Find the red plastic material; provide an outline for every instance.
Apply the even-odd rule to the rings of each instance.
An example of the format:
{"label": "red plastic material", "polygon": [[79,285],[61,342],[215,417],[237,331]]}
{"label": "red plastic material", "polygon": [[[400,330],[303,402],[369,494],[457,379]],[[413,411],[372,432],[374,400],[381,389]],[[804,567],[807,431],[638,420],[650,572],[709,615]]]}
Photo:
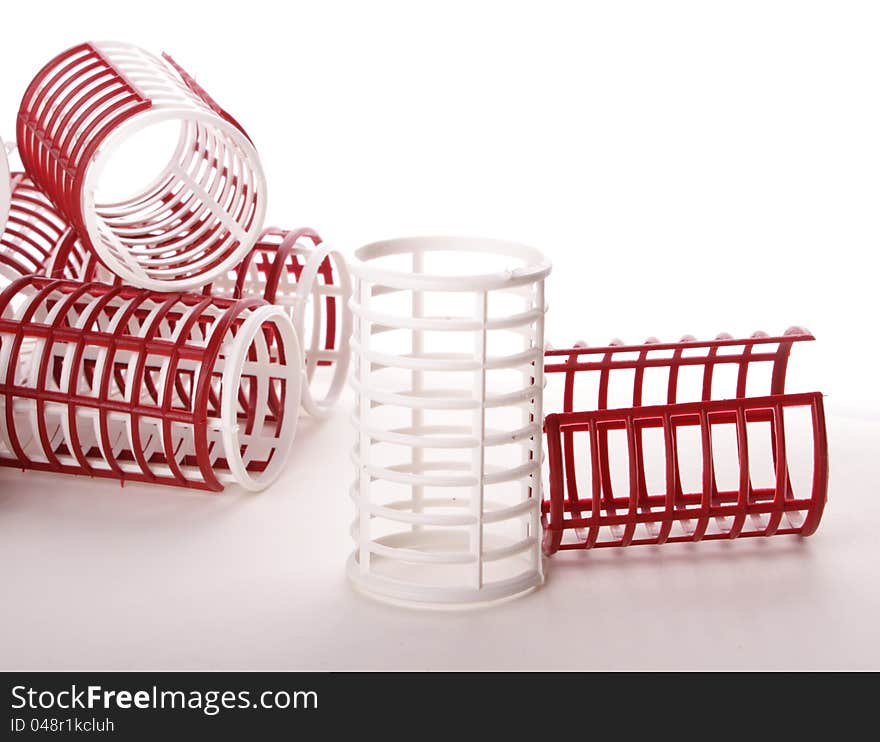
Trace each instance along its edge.
{"label": "red plastic material", "polygon": [[[815,339],[804,330],[793,328],[777,338],[758,333],[745,340],[724,335],[706,343],[687,338],[678,343],[663,344],[653,340],[639,346],[578,347],[545,352],[545,373],[564,375],[563,411],[545,416],[550,485],[542,505],[545,554],[563,550],[790,534],[811,535],[819,524],[827,497],[828,453],[821,393],[785,394],[786,368],[793,343]],[[789,423],[795,410],[802,411],[800,433],[811,437],[812,472],[804,491],[794,491],[788,452]],[[714,439],[721,426],[732,428],[735,446],[736,487],[719,487],[720,455]],[[765,443],[772,456],[772,483],[754,484],[754,451],[759,443]],[[663,453],[653,489],[648,485],[645,435],[651,434]],[[762,396],[747,396],[750,370],[763,367],[769,372],[769,389]],[[623,378],[633,406],[608,410],[609,389]],[[713,379],[723,366],[735,370],[730,398],[720,398]],[[683,483],[683,461],[689,457],[699,462],[698,485]],[[696,373],[699,389],[698,399],[686,400],[682,375]],[[644,403],[647,373],[666,399]],[[595,382],[595,397],[576,410],[578,388],[587,386]],[[626,471],[627,486],[614,491],[615,465]],[[615,460],[612,452],[626,457],[625,467]],[[611,446],[610,435],[617,435],[621,446]]]}
{"label": "red plastic material", "polygon": [[[76,226],[81,235],[86,233],[81,213],[82,188],[85,168],[100,145],[121,123],[152,106],[152,102],[129,82],[101,52],[89,42],[76,46],[58,55],[41,70],[28,87],[19,110],[17,132],[19,154],[26,170],[40,189],[46,193],[64,216]],[[54,132],[68,132],[70,126],[79,134],[56,141]],[[102,111],[99,117],[90,117],[96,109]]]}
{"label": "red plastic material", "polygon": [[0,238],[0,274],[9,280],[43,271],[51,256],[70,230],[66,221],[52,206],[24,173],[14,173],[11,177],[11,197],[9,215],[5,228]]}
{"label": "red plastic material", "polygon": [[109,271],[100,261],[93,252],[86,247],[72,228],[64,234],[49,258],[40,274],[50,277],[89,282],[99,282],[107,284],[122,285],[123,281]]}
{"label": "red plastic material", "polygon": [[[315,230],[308,228],[285,230],[277,228],[267,228],[261,234],[255,247],[242,262],[230,272],[226,279],[205,286],[203,294],[238,299],[257,296],[272,304],[289,305],[295,295],[305,264],[303,257],[294,250],[305,239],[316,247],[322,243],[322,238]],[[320,366],[331,366],[334,362],[329,356],[342,345],[343,338],[339,337],[338,316],[344,308],[338,307],[334,295],[327,295],[324,300],[324,317],[321,350],[322,357],[316,363]],[[328,255],[322,260],[318,273],[322,286],[333,286],[337,283],[331,259]]]}
{"label": "red plastic material", "polygon": [[232,301],[191,294],[172,294],[31,276],[18,279],[0,293],[0,466],[152,483],[205,490],[220,490],[233,482],[254,490],[268,485],[283,465],[295,432],[301,380],[300,351],[291,323],[281,310],[258,299]]}
{"label": "red plastic material", "polygon": [[25,173],[14,173],[11,178],[12,188],[9,217],[4,231],[0,237],[0,274],[9,280],[28,275],[37,274],[76,280],[100,280],[111,276],[91,252],[86,249],[71,226]]}

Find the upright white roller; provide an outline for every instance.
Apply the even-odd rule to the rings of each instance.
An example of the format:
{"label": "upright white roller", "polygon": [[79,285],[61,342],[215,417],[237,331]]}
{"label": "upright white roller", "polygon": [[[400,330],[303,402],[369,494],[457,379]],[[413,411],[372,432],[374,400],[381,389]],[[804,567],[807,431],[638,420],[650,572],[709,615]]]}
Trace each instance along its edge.
{"label": "upright white roller", "polygon": [[394,600],[440,604],[483,602],[509,597],[542,583],[540,506],[541,498],[544,284],[551,265],[537,249],[506,242],[447,237],[430,237],[377,242],[359,249],[350,267],[355,278],[352,386],[356,395],[353,421],[358,437],[352,454],[357,476],[350,492],[358,512],[351,531],[356,545],[348,565],[348,577],[365,592]]}

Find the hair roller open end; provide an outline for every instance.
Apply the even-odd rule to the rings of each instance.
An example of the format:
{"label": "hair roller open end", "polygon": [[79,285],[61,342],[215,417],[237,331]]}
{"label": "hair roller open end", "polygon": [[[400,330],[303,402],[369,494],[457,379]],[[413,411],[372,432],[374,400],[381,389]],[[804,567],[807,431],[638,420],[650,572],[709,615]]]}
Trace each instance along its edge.
{"label": "hair roller open end", "polygon": [[[577,347],[545,352],[545,373],[564,379],[563,410],[545,417],[550,485],[542,509],[545,531],[543,549],[547,555],[563,550],[794,534],[810,536],[819,524],[827,498],[828,454],[822,396],[819,392],[791,394],[785,392],[786,369],[793,344],[815,339],[801,328],[794,328],[775,338],[760,332],[744,340],[724,335],[704,343],[688,337],[677,343],[662,344],[653,339],[640,346]],[[611,389],[616,387],[626,400],[624,404],[610,400]]]}
{"label": "hair roller open end", "polygon": [[541,498],[544,281],[551,267],[539,250],[511,243],[460,238],[414,238],[375,243],[359,249],[351,266],[355,281],[352,385],[356,395],[353,421],[358,437],[352,454],[357,477],[350,492],[358,511],[351,530],[356,546],[347,566],[350,580],[365,592],[388,599],[427,604],[482,603],[522,593],[542,584],[540,505]]}
{"label": "hair roller open end", "polygon": [[351,279],[346,261],[340,253],[327,247],[316,232],[310,229],[286,230],[267,228],[261,235],[255,247],[240,264],[203,289],[206,294],[231,298],[259,297],[275,305],[283,307],[292,320],[304,350],[305,381],[302,397],[303,408],[313,416],[324,417],[331,411],[345,385],[349,365],[352,322],[349,303],[351,296]]}
{"label": "hair roller open end", "polygon": [[256,299],[232,301],[191,294],[161,294],[134,288],[26,276],[11,283],[0,295],[0,466],[219,491],[229,484],[256,491],[269,485],[281,472],[295,435],[302,378],[299,342],[285,310]]}
{"label": "hair roller open end", "polygon": [[[262,227],[266,205],[266,185],[262,167],[251,141],[234,119],[223,111],[177,64],[131,45],[113,42],[83,43],[60,54],[40,71],[25,93],[19,110],[17,132],[20,155],[28,174],[76,230],[87,249],[93,251],[110,270],[131,285],[158,291],[198,289],[241,261],[254,244]],[[147,128],[169,121],[180,123],[178,144],[160,175],[132,197],[103,200],[100,185],[102,170],[123,142]]]}

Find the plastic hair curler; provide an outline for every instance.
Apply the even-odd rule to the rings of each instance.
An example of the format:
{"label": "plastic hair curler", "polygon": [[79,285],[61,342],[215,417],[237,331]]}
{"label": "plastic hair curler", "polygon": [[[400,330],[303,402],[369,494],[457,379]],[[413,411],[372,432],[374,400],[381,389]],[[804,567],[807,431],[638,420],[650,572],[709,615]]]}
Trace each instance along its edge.
{"label": "plastic hair curler", "polygon": [[160,294],[141,289],[30,276],[16,279],[0,295],[0,466],[219,491],[231,483],[252,491],[267,487],[281,472],[295,435],[301,385],[301,352],[293,325],[283,309],[256,299],[232,301],[187,294]]}
{"label": "plastic hair curler", "polygon": [[[245,131],[166,55],[163,59],[131,45],[111,42],[80,44],[57,56],[39,72],[26,91],[19,110],[17,133],[20,156],[29,175],[76,230],[88,250],[93,251],[110,270],[128,284],[157,291],[189,290],[201,287],[240,262],[255,243],[261,229],[266,205],[266,184],[259,158]],[[131,197],[109,200],[101,187],[102,173],[126,141],[166,122],[179,123],[178,145],[160,174]]]}
{"label": "plastic hair curler", "polygon": [[541,498],[544,281],[551,267],[538,250],[510,243],[460,238],[414,238],[375,243],[359,249],[351,266],[355,281],[352,385],[357,396],[353,422],[358,436],[353,455],[357,476],[351,490],[357,513],[352,532],[356,547],[348,564],[349,578],[363,591],[392,600],[441,604],[491,601],[524,592],[542,583],[539,510]]}
{"label": "plastic hair curler", "polygon": [[328,248],[312,229],[286,230],[267,228],[261,235],[255,247],[241,263],[204,289],[203,293],[230,298],[258,297],[284,308],[292,320],[304,348],[306,382],[303,388],[302,407],[313,416],[324,417],[332,410],[345,384],[350,359],[351,311],[349,304],[351,296],[351,279],[345,259],[339,252]]}
{"label": "plastic hair curler", "polygon": [[[317,233],[309,229],[287,231],[270,228],[264,231],[254,248],[242,262],[203,289],[204,294],[227,299],[260,298],[284,308],[292,320],[305,349],[304,366],[307,380],[302,393],[302,407],[314,417],[324,417],[331,412],[344,386],[350,359],[351,310],[348,305],[351,294],[351,278],[344,258],[339,252],[326,247]],[[27,179],[22,179],[13,196],[13,203],[26,203],[28,212],[27,218],[32,227],[13,241],[4,235],[0,257],[23,241],[29,251],[38,256],[28,270],[16,269],[10,278],[37,272],[51,277],[122,285],[121,279],[110,274],[82,244],[72,229],[59,227],[64,221]]]}
{"label": "plastic hair curler", "polygon": [[[564,379],[563,410],[545,418],[549,467],[549,493],[542,507],[545,530],[543,549],[548,555],[563,550],[793,534],[810,536],[819,524],[827,497],[828,457],[822,395],[818,393],[785,394],[785,377],[792,344],[815,339],[805,331],[794,327],[778,338],[760,332],[745,340],[724,335],[705,343],[686,336],[680,343],[660,343],[653,339],[640,346],[579,347],[546,351],[545,373]],[[613,389],[623,393],[617,408],[610,399]],[[690,381],[697,394],[687,394]]]}

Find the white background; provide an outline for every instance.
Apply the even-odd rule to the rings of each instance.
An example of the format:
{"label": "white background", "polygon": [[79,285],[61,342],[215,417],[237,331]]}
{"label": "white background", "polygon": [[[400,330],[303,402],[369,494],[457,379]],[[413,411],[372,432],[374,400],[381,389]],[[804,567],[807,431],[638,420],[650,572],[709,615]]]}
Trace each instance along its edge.
{"label": "white background", "polygon": [[880,669],[880,564],[873,535],[880,520],[877,257],[880,192],[880,9],[868,2],[550,2],[192,3],[16,2],[0,18],[0,137],[12,138],[19,99],[34,73],[56,53],[82,40],[114,39],[172,53],[247,128],[263,158],[270,184],[270,222],[286,228],[308,224],[345,251],[382,237],[441,232],[507,238],[538,245],[553,259],[546,335],[556,346],[624,340],[780,331],[795,323],[813,330],[819,341],[794,353],[790,388],[826,391],[832,471],[829,509],[814,539],[663,547],[554,557],[545,588],[526,598],[476,613],[418,612],[378,605],[349,591],[343,576],[349,518],[346,410],[322,425],[303,425],[288,471],[276,485],[257,497],[232,491],[216,496],[0,471],[0,663],[1,669],[329,669],[823,667]]}

